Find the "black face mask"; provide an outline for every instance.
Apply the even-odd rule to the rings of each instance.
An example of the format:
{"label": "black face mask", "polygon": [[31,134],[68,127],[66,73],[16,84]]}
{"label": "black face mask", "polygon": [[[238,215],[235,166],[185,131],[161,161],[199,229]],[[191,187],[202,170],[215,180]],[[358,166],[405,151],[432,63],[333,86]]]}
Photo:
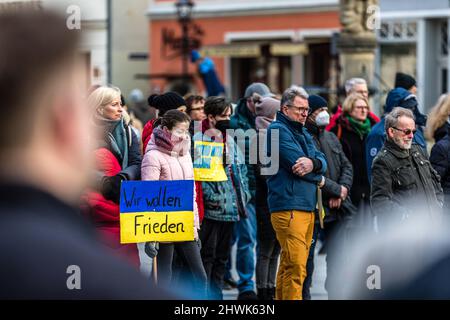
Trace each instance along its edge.
{"label": "black face mask", "polygon": [[409,98],[411,99],[404,100],[401,102],[399,106],[404,108],[409,109],[413,112],[415,119],[415,121],[416,125],[421,126],[426,126],[427,116],[421,113],[418,108],[417,100],[414,98]]}
{"label": "black face mask", "polygon": [[217,130],[221,131],[222,135],[224,135],[226,134],[226,130],[231,128],[230,125],[230,120],[221,120],[216,122],[215,127]]}

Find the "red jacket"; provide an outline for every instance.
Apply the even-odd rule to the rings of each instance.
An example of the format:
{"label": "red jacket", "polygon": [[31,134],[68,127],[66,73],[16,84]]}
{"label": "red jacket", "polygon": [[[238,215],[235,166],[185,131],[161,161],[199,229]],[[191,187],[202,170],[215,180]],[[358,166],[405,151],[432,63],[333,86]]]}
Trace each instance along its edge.
{"label": "red jacket", "polygon": [[144,154],[146,153],[146,149],[152,135],[154,127],[154,123],[155,123],[157,119],[152,119],[147,122],[144,127],[143,130],[142,134],[143,150],[142,154]]}
{"label": "red jacket", "polygon": [[[89,188],[82,198],[82,211],[95,226],[99,233],[100,241],[108,247],[112,249],[114,253],[126,259],[139,269],[140,263],[138,251],[136,244],[120,244],[120,210],[119,205],[110,200],[106,200],[100,192]],[[95,151],[95,157],[98,170],[102,172],[107,176],[112,176],[117,174],[121,171],[121,167],[116,158],[110,151],[105,148],[101,148]]]}

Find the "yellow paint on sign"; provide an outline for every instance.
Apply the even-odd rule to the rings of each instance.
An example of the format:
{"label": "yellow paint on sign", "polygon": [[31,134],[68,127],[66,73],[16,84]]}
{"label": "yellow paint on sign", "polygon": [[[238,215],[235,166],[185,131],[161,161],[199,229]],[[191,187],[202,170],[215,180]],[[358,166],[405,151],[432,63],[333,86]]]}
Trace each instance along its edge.
{"label": "yellow paint on sign", "polygon": [[223,164],[223,153],[224,145],[223,143],[200,141],[194,141],[195,154],[194,165],[194,180],[199,181],[217,182],[222,181],[228,181],[225,171]]}
{"label": "yellow paint on sign", "polygon": [[150,212],[124,213],[120,214],[121,244],[153,241],[162,242],[169,242],[194,241],[194,213],[191,211],[177,211],[175,212]]}

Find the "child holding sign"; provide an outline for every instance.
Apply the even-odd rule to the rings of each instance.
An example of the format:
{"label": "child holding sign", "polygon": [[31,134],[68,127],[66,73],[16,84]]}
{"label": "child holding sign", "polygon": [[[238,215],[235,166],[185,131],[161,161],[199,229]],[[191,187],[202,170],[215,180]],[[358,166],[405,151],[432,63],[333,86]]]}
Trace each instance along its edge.
{"label": "child holding sign", "polygon": [[[189,131],[190,118],[183,112],[176,110],[170,110],[161,118],[155,123],[156,127],[153,132],[144,156],[141,169],[142,180],[194,180],[193,166],[190,151],[190,138]],[[182,242],[160,243],[157,259],[158,275],[158,283],[162,286],[167,287],[171,284],[172,276],[172,264],[174,253],[174,249],[187,264],[194,278],[196,290],[195,294],[197,298],[206,297],[206,292],[207,280],[200,254],[200,247],[198,239],[198,235],[199,223],[197,205],[194,200],[194,230],[195,240]]]}

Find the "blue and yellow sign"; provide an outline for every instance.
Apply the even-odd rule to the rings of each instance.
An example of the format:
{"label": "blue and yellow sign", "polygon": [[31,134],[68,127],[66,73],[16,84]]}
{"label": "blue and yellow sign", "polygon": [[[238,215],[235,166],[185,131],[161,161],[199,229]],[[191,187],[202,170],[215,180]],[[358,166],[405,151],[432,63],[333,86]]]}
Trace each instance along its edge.
{"label": "blue and yellow sign", "polygon": [[194,141],[194,179],[197,181],[208,181],[213,182],[228,181],[223,164],[223,160],[224,144],[222,143],[202,141]]}
{"label": "blue and yellow sign", "polygon": [[120,209],[120,228],[121,244],[153,241],[164,242],[190,241],[194,240],[194,180],[178,180],[176,181],[126,181],[122,182],[121,190]]}

